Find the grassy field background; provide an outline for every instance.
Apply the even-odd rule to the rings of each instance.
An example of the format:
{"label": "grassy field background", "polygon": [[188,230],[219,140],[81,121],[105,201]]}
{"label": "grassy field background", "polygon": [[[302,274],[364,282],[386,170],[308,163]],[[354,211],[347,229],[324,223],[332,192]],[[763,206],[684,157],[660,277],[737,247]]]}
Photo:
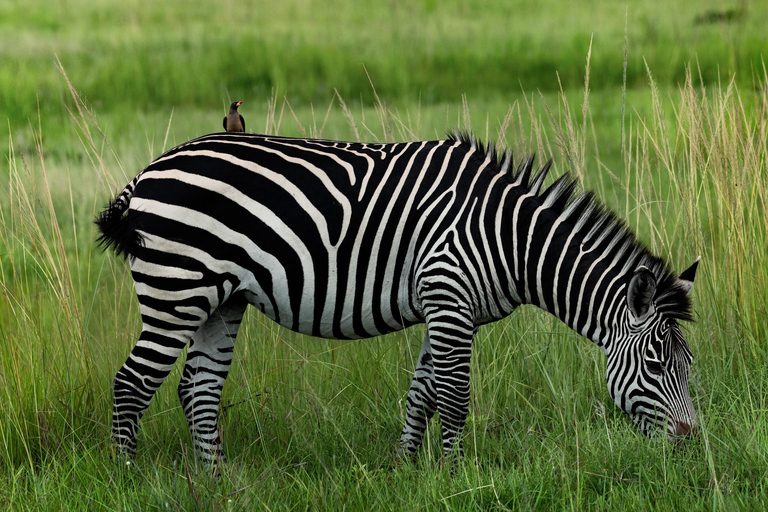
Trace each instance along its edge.
{"label": "grassy field background", "polygon": [[[602,510],[764,510],[768,505],[768,295],[768,79],[763,61],[768,52],[764,29],[768,6],[763,2],[588,2],[570,6],[550,0],[515,5],[502,2],[228,2],[50,1],[0,3],[0,106],[6,144],[0,180],[0,510],[290,510],[579,509]],[[137,461],[129,467],[113,462],[109,434],[112,378],[134,344],[141,325],[126,263],[95,249],[92,219],[106,201],[163,149],[219,128],[227,104],[239,98],[250,131],[367,140],[440,138],[446,130],[460,125],[523,156],[555,157],[555,176],[570,169],[628,222],[654,251],[682,270],[702,254],[694,301],[697,322],[684,327],[695,358],[690,389],[702,421],[701,437],[680,447],[642,437],[614,406],[605,387],[605,361],[599,350],[539,310],[524,308],[508,319],[481,329],[472,363],[472,400],[465,442],[467,459],[453,477],[440,466],[438,422],[433,423],[419,464],[404,463],[395,456],[405,399],[424,327],[368,341],[340,342],[298,336],[249,311],[238,339],[235,360],[224,394],[221,431],[229,461],[217,479],[198,472],[176,391],[178,367],[159,391],[142,423]]]}

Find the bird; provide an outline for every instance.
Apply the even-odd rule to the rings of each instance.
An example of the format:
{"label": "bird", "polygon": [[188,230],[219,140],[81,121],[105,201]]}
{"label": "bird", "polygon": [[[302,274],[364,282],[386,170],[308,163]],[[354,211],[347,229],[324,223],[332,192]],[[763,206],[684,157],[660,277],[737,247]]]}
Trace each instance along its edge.
{"label": "bird", "polygon": [[244,102],[240,101],[236,101],[231,104],[228,115],[223,118],[223,127],[226,132],[245,132],[245,122],[243,116],[239,114],[237,108]]}

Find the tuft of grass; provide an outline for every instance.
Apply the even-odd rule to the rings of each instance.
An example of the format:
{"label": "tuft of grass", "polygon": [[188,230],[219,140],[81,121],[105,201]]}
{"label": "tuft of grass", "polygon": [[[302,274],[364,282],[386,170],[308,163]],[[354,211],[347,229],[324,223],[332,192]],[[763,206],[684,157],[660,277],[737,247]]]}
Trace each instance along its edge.
{"label": "tuft of grass", "polygon": [[[709,86],[692,68],[674,95],[665,96],[649,71],[642,96],[627,90],[628,128],[621,138],[618,124],[603,132],[602,109],[590,105],[611,97],[562,87],[559,93],[525,95],[497,119],[465,101],[441,112],[424,105],[391,106],[379,88],[372,113],[334,93],[331,106],[320,111],[291,105],[274,92],[260,120],[267,132],[297,131],[317,136],[340,133],[350,138],[387,140],[435,136],[447,126],[471,127],[521,154],[555,155],[557,174],[574,167],[586,188],[593,189],[624,217],[651,247],[681,269],[703,255],[695,292],[697,322],[684,327],[695,357],[690,386],[702,423],[702,436],[682,447],[643,438],[614,406],[605,389],[603,356],[595,347],[533,307],[480,330],[472,363],[472,401],[465,439],[467,459],[452,476],[440,466],[439,424],[433,421],[417,464],[398,461],[394,450],[403,421],[404,403],[424,327],[366,341],[342,342],[302,337],[249,311],[241,329],[234,363],[224,392],[221,431],[229,461],[216,479],[197,469],[175,388],[180,377],[178,366],[158,392],[141,424],[138,457],[131,465],[115,463],[110,442],[111,380],[135,341],[140,321],[126,264],[95,249],[92,219],[104,201],[128,179],[120,162],[145,163],[175,136],[164,117],[159,137],[112,149],[109,135],[65,76],[73,127],[81,146],[51,157],[39,124],[29,147],[9,137],[8,182],[0,190],[0,496],[0,506],[13,510],[62,509],[365,509],[553,509],[636,510],[765,508],[768,491],[768,393],[765,340],[768,231],[765,215],[768,186],[768,76],[746,89],[733,82]],[[587,76],[595,75],[594,56],[587,61]],[[620,106],[623,94],[617,89],[611,101]]]}

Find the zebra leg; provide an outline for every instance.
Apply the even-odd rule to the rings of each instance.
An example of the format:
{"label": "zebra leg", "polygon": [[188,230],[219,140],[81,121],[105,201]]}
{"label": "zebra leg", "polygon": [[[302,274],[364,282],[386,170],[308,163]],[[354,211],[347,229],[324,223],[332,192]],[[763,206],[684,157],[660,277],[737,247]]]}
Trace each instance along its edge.
{"label": "zebra leg", "polygon": [[413,379],[407,399],[406,418],[400,441],[401,451],[413,459],[421,445],[426,428],[437,407],[435,385],[434,371],[430,346],[429,335],[427,334],[424,339],[418,360]]}
{"label": "zebra leg", "polygon": [[195,334],[192,339],[182,377],[178,387],[178,394],[185,412],[197,456],[209,467],[215,466],[219,460],[224,459],[217,424],[221,393],[230,368],[236,336],[247,305],[247,301],[233,297],[210,316],[208,320]]}
{"label": "zebra leg", "polygon": [[119,452],[132,458],[136,452],[136,436],[139,423],[153,396],[169,373],[178,357],[199,325],[178,325],[172,326],[167,322],[163,322],[167,328],[158,328],[145,323],[138,341],[125,363],[116,374],[113,389],[114,395],[112,425],[112,435]]}
{"label": "zebra leg", "polygon": [[440,416],[443,448],[446,459],[454,452],[460,460],[463,456],[461,438],[468,411],[470,391],[470,360],[472,344],[476,330],[467,310],[440,310],[436,308],[435,312],[427,317],[435,385],[437,410]]}

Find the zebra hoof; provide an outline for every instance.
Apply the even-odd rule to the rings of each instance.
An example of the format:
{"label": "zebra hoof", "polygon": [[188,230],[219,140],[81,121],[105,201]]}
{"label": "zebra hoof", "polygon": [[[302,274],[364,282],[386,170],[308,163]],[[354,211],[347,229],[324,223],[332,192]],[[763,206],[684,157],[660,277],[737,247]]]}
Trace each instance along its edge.
{"label": "zebra hoof", "polygon": [[406,462],[412,464],[416,464],[418,461],[418,447],[414,447],[407,443],[400,443],[396,450],[396,457],[401,461]]}
{"label": "zebra hoof", "polygon": [[130,466],[134,464],[136,456],[136,449],[135,445],[131,446],[118,443],[113,444],[113,449],[109,457],[121,465]]}

